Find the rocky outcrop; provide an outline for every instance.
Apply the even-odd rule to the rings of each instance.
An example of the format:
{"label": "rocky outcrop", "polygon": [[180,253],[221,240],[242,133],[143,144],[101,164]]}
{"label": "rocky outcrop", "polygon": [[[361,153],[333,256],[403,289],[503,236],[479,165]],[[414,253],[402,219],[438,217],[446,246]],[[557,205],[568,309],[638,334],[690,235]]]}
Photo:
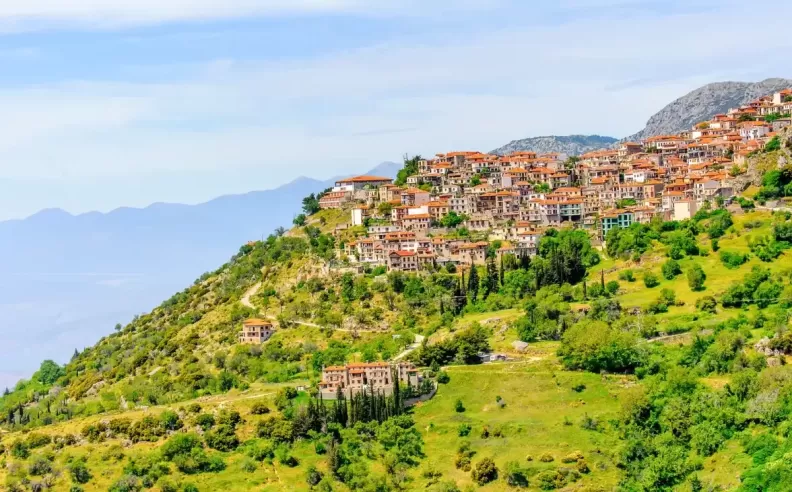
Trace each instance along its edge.
{"label": "rocky outcrop", "polygon": [[540,154],[549,153],[555,153],[564,154],[568,156],[579,155],[590,151],[608,147],[617,142],[617,139],[611,137],[595,135],[570,135],[568,136],[548,136],[532,137],[513,141],[490,152],[491,154],[504,155],[518,151],[532,151]]}
{"label": "rocky outcrop", "polygon": [[627,141],[640,141],[652,136],[668,134],[675,134],[688,129],[699,122],[707,120],[718,114],[727,112],[730,108],[734,108],[763,96],[768,95],[786,88],[792,87],[792,79],[771,78],[763,81],[754,83],[738,82],[722,82],[705,85],[674,101],[650,118],[645,128],[639,132],[626,138]]}

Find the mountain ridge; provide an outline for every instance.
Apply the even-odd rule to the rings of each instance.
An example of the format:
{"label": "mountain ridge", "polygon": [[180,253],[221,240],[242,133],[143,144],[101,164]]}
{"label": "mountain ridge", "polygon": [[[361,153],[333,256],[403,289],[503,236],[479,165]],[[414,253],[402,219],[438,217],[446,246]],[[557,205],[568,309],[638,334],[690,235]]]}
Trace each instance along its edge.
{"label": "mountain ridge", "polygon": [[792,79],[776,78],[770,78],[757,82],[737,82],[731,81],[711,83],[698,88],[675,100],[650,117],[644,129],[623,139],[622,141],[641,141],[649,137],[667,134],[675,134],[685,130],[689,130],[694,125],[702,121],[708,120],[717,114],[724,113],[731,109],[756,99],[792,86]]}
{"label": "mountain ridge", "polygon": [[618,141],[616,138],[598,135],[568,135],[564,136],[546,135],[513,140],[502,146],[491,151],[490,154],[503,155],[519,151],[532,151],[538,153],[556,153],[568,155],[579,155],[583,153],[609,146]]}

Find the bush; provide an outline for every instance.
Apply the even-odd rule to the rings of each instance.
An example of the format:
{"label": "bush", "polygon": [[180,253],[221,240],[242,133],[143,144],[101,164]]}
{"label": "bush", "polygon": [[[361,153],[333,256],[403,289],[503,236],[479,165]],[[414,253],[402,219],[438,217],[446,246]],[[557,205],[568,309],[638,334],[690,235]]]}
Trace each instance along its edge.
{"label": "bush", "polygon": [[92,476],[86,464],[85,459],[77,459],[72,462],[68,467],[69,473],[73,481],[79,484],[85,484],[91,480]]}
{"label": "bush", "polygon": [[161,492],[179,492],[179,485],[167,478],[162,477],[157,483],[157,484]]}
{"label": "bush", "polygon": [[461,399],[457,399],[455,403],[454,408],[457,413],[462,413],[466,410],[463,403],[462,403]]}
{"label": "bush", "polygon": [[323,475],[316,467],[312,465],[307,469],[306,474],[306,481],[309,486],[313,487],[319,484],[323,480]]}
{"label": "bush", "polygon": [[606,290],[610,295],[614,295],[618,292],[620,287],[618,282],[616,281],[610,281],[606,283]]}
{"label": "bush", "polygon": [[206,443],[210,448],[225,452],[234,451],[239,445],[239,440],[232,425],[225,424],[223,425],[219,425],[217,428],[206,433],[205,437]]}
{"label": "bush", "polygon": [[197,486],[193,484],[189,483],[185,484],[182,489],[182,492],[199,492],[199,490]]}
{"label": "bush", "polygon": [[172,461],[179,456],[188,456],[193,450],[202,448],[202,444],[199,436],[193,433],[179,433],[174,435],[163,444],[160,448],[160,454],[165,461]]}
{"label": "bush", "polygon": [[274,445],[268,441],[256,441],[258,442],[246,443],[246,455],[255,460],[260,462],[274,458]]}
{"label": "bush", "polygon": [[497,479],[498,475],[498,470],[494,462],[491,458],[484,458],[476,464],[471,474],[472,479],[479,485],[484,485]]}
{"label": "bush", "polygon": [[580,451],[576,451],[572,453],[571,453],[563,458],[561,459],[562,463],[575,463],[584,458],[581,452]]}
{"label": "bush", "polygon": [[621,280],[629,282],[634,282],[635,278],[633,270],[629,269],[619,271],[618,278]]}
{"label": "bush", "polygon": [[266,403],[261,401],[258,401],[252,404],[251,410],[251,414],[256,415],[262,415],[270,413],[270,410]]}
{"label": "bush", "polygon": [[516,461],[511,461],[506,464],[506,481],[509,486],[514,487],[528,487],[529,483],[525,472]]}
{"label": "bush", "polygon": [[704,289],[704,284],[706,279],[706,275],[700,265],[694,264],[688,271],[687,276],[689,287],[694,291],[700,291]]}
{"label": "bush", "polygon": [[29,434],[26,440],[26,444],[29,449],[35,449],[49,444],[52,442],[52,438],[47,435],[39,434],[34,432]]}
{"label": "bush", "polygon": [[592,372],[598,373],[602,371],[611,372],[631,372],[640,365],[643,358],[643,353],[640,349],[635,338],[631,333],[612,328],[606,323],[601,321],[585,320],[575,324],[564,333],[558,353],[565,367],[572,369],[582,369]]}
{"label": "bush", "polygon": [[440,371],[437,376],[437,382],[441,384],[446,384],[450,382],[450,378],[449,374],[445,371]]}
{"label": "bush", "polygon": [[199,427],[205,432],[210,430],[215,424],[215,419],[213,415],[209,414],[198,414],[195,419],[195,424]]}
{"label": "bush", "polygon": [[539,461],[546,463],[552,462],[554,461],[554,457],[549,453],[544,453],[540,456]]}
{"label": "bush", "polygon": [[656,275],[650,272],[646,272],[643,276],[644,283],[647,288],[651,288],[655,287],[659,285],[659,281]]}
{"label": "bush", "polygon": [[240,465],[240,469],[245,472],[250,473],[252,473],[256,471],[258,467],[256,462],[250,459],[244,459],[241,463]]}
{"label": "bush", "polygon": [[109,492],[137,492],[142,491],[143,487],[139,480],[136,476],[132,475],[124,475],[118,480],[109,488]]}
{"label": "bush", "polygon": [[748,261],[749,257],[747,254],[743,254],[727,251],[720,251],[719,256],[720,260],[725,267],[731,269],[736,269]]}
{"label": "bush", "polygon": [[673,280],[677,276],[682,273],[681,267],[677,261],[673,259],[669,259],[662,265],[661,269],[663,277],[667,280]]}
{"label": "bush", "polygon": [[472,429],[472,427],[468,424],[464,423],[459,425],[458,430],[458,436],[461,437],[465,437],[469,435]]}
{"label": "bush", "polygon": [[32,460],[28,468],[30,475],[35,476],[43,476],[53,471],[52,463],[44,457],[38,456]]}
{"label": "bush", "polygon": [[715,314],[716,310],[717,302],[715,298],[711,296],[706,296],[701,298],[696,301],[696,307],[699,311]]}
{"label": "bush", "polygon": [[178,415],[172,411],[168,410],[160,414],[160,420],[162,427],[168,431],[172,432],[182,428],[183,424],[181,420]]}

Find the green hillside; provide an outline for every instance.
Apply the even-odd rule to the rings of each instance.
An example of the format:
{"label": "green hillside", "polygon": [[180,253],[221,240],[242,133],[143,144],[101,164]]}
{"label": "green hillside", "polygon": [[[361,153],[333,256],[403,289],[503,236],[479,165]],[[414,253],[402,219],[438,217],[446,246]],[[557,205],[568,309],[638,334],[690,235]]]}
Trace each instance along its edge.
{"label": "green hillside", "polygon": [[[789,213],[713,207],[688,221],[639,224],[609,234],[606,249],[597,251],[584,231],[556,230],[542,238],[538,256],[528,261],[507,255],[475,269],[438,268],[418,274],[386,273],[383,268],[359,272],[336,260],[335,248],[365,232],[354,228],[332,235],[346,220],[343,212],[322,210],[288,233],[243,246],[228,263],[74,357],[63,368],[48,360],[29,381],[23,381],[0,397],[0,482],[7,490],[307,490],[506,490],[510,488],[584,490],[783,490],[792,471],[788,462],[792,377],[785,358],[792,350],[788,321],[792,305],[791,218]],[[414,361],[429,379],[440,382],[436,396],[404,410],[397,399],[374,400],[350,409],[388,409],[341,416],[340,406],[313,397],[324,366],[356,361],[387,361],[399,356]],[[275,321],[277,333],[261,347],[236,344],[242,320],[261,316]],[[493,351],[507,355],[508,361],[480,365],[478,353]],[[774,337],[759,351],[753,346],[764,337]]]}

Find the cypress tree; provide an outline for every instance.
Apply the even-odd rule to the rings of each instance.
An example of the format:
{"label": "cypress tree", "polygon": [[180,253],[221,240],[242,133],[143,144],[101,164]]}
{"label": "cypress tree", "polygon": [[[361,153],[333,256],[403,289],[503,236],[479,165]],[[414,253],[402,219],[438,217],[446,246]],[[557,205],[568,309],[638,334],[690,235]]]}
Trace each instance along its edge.
{"label": "cypress tree", "polygon": [[470,273],[468,279],[468,292],[470,295],[471,302],[475,302],[478,296],[479,284],[480,283],[478,273],[475,264],[472,264]]}
{"label": "cypress tree", "polygon": [[604,269],[602,269],[601,272],[601,286],[604,293],[605,288],[604,271]]}

